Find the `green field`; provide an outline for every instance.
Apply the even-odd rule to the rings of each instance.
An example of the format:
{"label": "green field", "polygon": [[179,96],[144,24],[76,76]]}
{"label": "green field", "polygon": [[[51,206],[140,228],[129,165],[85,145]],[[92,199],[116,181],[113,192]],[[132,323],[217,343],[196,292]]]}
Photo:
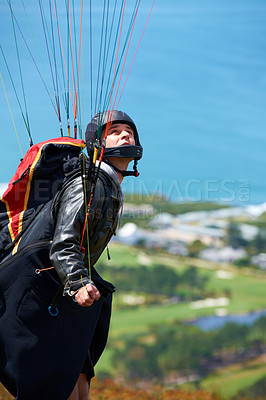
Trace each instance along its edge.
{"label": "green field", "polygon": [[[230,301],[227,309],[229,313],[244,313],[266,308],[266,299],[265,295],[266,279],[266,272],[249,269],[240,269],[234,266],[226,264],[220,264],[198,259],[175,256],[159,253],[157,254],[146,252],[142,249],[121,245],[113,243],[110,248],[112,259],[106,262],[106,257],[102,257],[101,262],[108,266],[108,279],[112,279],[112,266],[120,266],[141,268],[143,259],[150,266],[152,275],[152,267],[156,265],[164,265],[170,267],[179,272],[192,265],[199,268],[200,273],[208,277],[207,289],[211,292],[215,293],[215,297],[224,296],[226,292],[230,292]],[[196,311],[189,308],[189,303],[180,303],[169,306],[162,305],[139,309],[125,311],[115,312],[113,316],[113,328],[115,331],[120,329],[120,320],[127,318],[129,325],[131,321],[139,326],[143,324],[147,325],[156,323],[156,319],[159,312],[166,323],[175,320],[192,319],[200,316],[213,314],[213,309],[201,309]],[[222,279],[217,276],[217,272],[222,270],[232,275],[230,279]]]}
{"label": "green field", "polygon": [[[249,269],[240,269],[231,265],[218,264],[196,259],[187,258],[160,253],[152,253],[132,247],[112,243],[110,249],[112,260],[106,262],[106,256],[102,257],[101,262],[108,266],[108,279],[112,280],[112,266],[119,266],[140,268],[144,264],[149,266],[152,274],[152,268],[156,265],[164,265],[172,268],[179,272],[192,265],[197,267],[200,274],[207,275],[209,279],[207,285],[208,290],[214,293],[216,297],[225,297],[225,293],[229,294],[229,305],[224,307],[229,314],[238,313],[243,313],[266,308],[266,298],[265,294],[266,280],[266,273]],[[113,351],[122,344],[124,339],[147,333],[150,327],[167,325],[179,321],[188,321],[204,316],[215,314],[216,307],[192,309],[189,302],[181,302],[173,304],[160,304],[148,306],[142,306],[135,308],[117,309],[116,304],[119,293],[114,294],[114,307],[111,324],[110,339],[111,346],[107,348],[96,369],[97,373],[111,372],[115,375],[117,366],[111,365],[111,356]],[[237,390],[249,386],[266,375],[266,368],[265,363],[258,363],[252,366],[240,365],[222,370],[202,381],[202,387],[220,392],[225,396],[233,395]],[[230,275],[230,279],[220,279],[216,271],[223,271]]]}
{"label": "green field", "polygon": [[210,376],[202,381],[200,385],[202,389],[214,391],[221,394],[222,396],[227,397],[233,396],[240,388],[243,390],[255,384],[259,380],[266,377],[266,367],[265,360],[259,359],[253,362],[247,363],[244,365],[235,365],[225,368],[218,370],[215,374]]}

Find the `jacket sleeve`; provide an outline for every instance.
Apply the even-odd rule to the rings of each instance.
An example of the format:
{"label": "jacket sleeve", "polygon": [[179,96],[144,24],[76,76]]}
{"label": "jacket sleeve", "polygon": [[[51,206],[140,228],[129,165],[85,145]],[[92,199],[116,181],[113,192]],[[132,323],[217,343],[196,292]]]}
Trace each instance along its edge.
{"label": "jacket sleeve", "polygon": [[[84,260],[84,255],[81,244],[82,232],[85,219],[85,215],[84,194],[81,179],[77,178],[73,182],[64,192],[60,200],[60,205],[57,214],[55,230],[52,244],[50,252],[50,259],[58,274],[64,286],[64,293],[73,296],[78,289],[84,285],[90,282],[88,270],[85,265]],[[92,231],[100,218],[103,201],[104,197],[102,193],[103,188],[100,181],[98,181],[91,209],[88,223],[90,231]]]}

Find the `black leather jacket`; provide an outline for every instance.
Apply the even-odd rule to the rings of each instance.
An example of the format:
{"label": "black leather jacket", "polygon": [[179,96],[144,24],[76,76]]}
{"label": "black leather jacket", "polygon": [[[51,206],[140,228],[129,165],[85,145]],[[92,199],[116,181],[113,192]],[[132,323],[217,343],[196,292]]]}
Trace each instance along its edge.
{"label": "black leather jacket", "polygon": [[[81,247],[82,232],[84,227],[85,213],[84,192],[81,177],[76,177],[65,190],[60,200],[57,214],[54,234],[50,252],[50,257],[52,264],[55,268],[64,286],[64,293],[73,296],[78,289],[90,281],[90,275],[89,270],[91,267],[91,277],[100,291],[106,289],[113,292],[113,286],[102,280],[96,272],[93,266],[101,255],[116,230],[119,218],[119,214],[122,203],[122,193],[116,172],[108,164],[102,163],[88,219],[89,245],[85,233],[84,238],[84,242]],[[84,254],[82,247],[87,250]]]}

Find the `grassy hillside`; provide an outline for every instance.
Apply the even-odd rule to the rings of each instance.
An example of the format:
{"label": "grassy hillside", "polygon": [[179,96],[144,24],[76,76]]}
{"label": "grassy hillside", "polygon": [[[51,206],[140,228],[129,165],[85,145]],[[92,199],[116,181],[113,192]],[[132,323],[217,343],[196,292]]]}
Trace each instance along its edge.
{"label": "grassy hillside", "polygon": [[[152,253],[138,248],[112,243],[110,248],[112,258],[109,262],[104,255],[100,261],[104,265],[105,277],[114,283],[112,270],[117,266],[122,266],[126,268],[143,268],[143,264],[153,273],[153,268],[157,265],[165,265],[180,273],[193,265],[202,276],[208,277],[207,286],[209,292],[213,293],[213,297],[228,297],[230,303],[222,309],[230,314],[243,313],[266,308],[265,290],[266,284],[266,273],[261,271],[255,271],[251,269],[240,269],[229,264],[219,264],[197,259],[170,255],[166,253]],[[150,329],[163,326],[170,326],[178,321],[189,321],[204,316],[215,314],[217,307],[204,307],[196,309],[191,308],[191,301],[177,302],[172,304],[166,303],[118,309],[117,304],[122,293],[120,288],[114,295],[114,309],[112,319],[109,345],[95,371],[101,376],[112,371],[116,377],[116,366],[112,362],[112,356],[123,344],[125,340],[143,337],[144,341],[148,340]],[[251,363],[229,365],[218,370],[201,381],[201,385],[204,390],[216,391],[226,397],[234,395],[241,389],[245,389],[266,376],[266,366],[259,359]],[[195,386],[189,386],[195,390]],[[220,277],[225,275],[226,279]],[[133,287],[132,292],[137,289]]]}
{"label": "grassy hillside", "polygon": [[235,364],[218,370],[213,374],[208,377],[202,381],[200,386],[204,390],[208,390],[215,391],[219,393],[225,397],[230,397],[232,396],[241,389],[243,392],[250,387],[262,379],[266,379],[266,366],[265,362],[264,357],[260,357],[256,359],[245,363],[244,367],[240,364]]}
{"label": "grassy hillside", "polygon": [[[192,265],[198,268],[199,274],[208,277],[207,289],[214,294],[214,297],[224,296],[228,293],[230,297],[227,309],[229,313],[243,313],[266,308],[265,288],[266,282],[266,273],[262,271],[255,271],[251,269],[240,269],[232,265],[215,263],[209,261],[177,256],[168,254],[149,252],[138,248],[112,243],[110,247],[110,251],[112,258],[109,262],[104,255],[100,261],[106,266],[105,272],[107,279],[112,280],[112,267],[117,266],[141,268],[143,264],[149,267],[152,275],[154,266],[159,265],[164,265],[170,267],[176,271],[180,272]],[[179,320],[196,318],[203,315],[209,315],[213,313],[213,309],[206,309],[192,310],[189,303],[176,303],[178,304],[150,307],[145,312],[145,306],[140,310],[128,310],[121,312],[115,312],[113,316],[114,324],[119,329],[119,323],[120,313],[122,317],[128,316],[129,320],[140,318],[140,324],[146,319],[146,325],[156,323],[156,319],[151,316],[158,313],[160,309],[163,314],[162,319],[170,322],[173,318]],[[230,278],[222,279],[219,274],[220,271],[225,271]],[[114,297],[114,307],[116,304],[116,296],[120,296],[118,290]]]}

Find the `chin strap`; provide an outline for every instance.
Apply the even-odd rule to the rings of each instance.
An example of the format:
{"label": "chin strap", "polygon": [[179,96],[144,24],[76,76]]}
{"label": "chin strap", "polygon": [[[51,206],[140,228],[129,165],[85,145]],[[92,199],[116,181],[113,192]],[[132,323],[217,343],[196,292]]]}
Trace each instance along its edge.
{"label": "chin strap", "polygon": [[123,177],[129,176],[133,176],[138,177],[140,175],[137,169],[137,160],[134,160],[133,171],[120,170],[110,162],[109,161],[105,159],[104,162],[110,165],[115,171],[120,173]]}

